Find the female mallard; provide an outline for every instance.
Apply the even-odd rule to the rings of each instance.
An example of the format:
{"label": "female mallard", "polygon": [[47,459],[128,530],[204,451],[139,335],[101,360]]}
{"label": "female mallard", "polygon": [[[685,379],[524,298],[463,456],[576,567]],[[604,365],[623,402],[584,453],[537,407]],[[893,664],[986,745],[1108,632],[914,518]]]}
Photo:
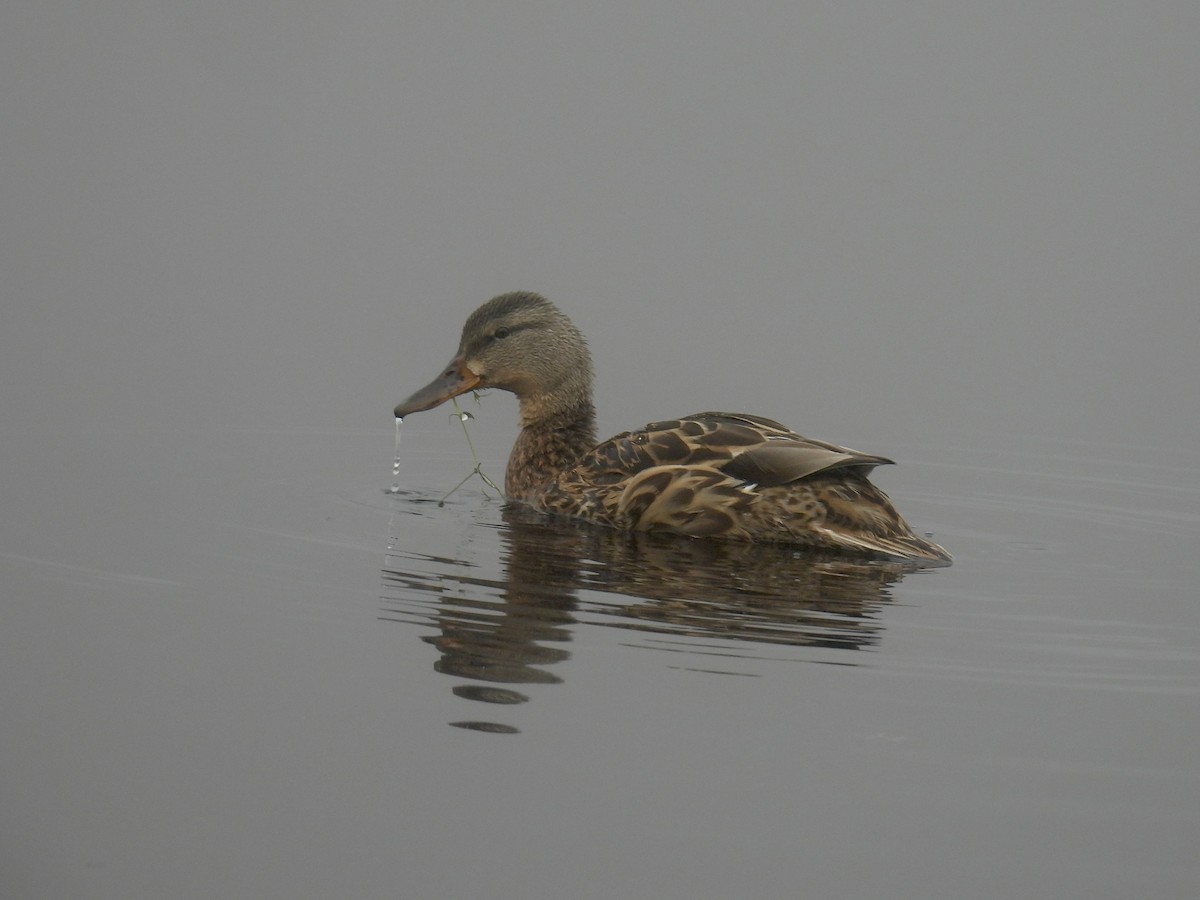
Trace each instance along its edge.
{"label": "female mallard", "polygon": [[590,353],[580,332],[551,302],[534,293],[519,292],[498,296],[477,309],[466,321],[457,354],[438,378],[394,408],[397,419],[430,408],[473,389],[497,388],[513,392],[519,399],[521,430],[508,461],[504,490],[510,500],[628,530],[674,532],[691,536],[781,542],[829,550],[941,561],[951,558],[943,548],[914,534],[883,493],[866,478],[870,470],[891,460],[803,437],[770,420],[750,415],[708,412],[650,425],[596,445]]}

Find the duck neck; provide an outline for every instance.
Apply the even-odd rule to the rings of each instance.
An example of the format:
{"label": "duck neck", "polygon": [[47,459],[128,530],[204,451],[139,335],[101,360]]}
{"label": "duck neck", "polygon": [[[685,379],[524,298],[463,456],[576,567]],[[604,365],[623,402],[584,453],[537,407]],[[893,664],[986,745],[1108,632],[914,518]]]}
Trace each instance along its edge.
{"label": "duck neck", "polygon": [[547,409],[542,404],[522,399],[520,416],[522,427],[510,455],[505,478],[505,492],[509,500],[533,503],[559,473],[575,464],[596,442],[595,410],[591,400],[587,399],[563,408]]}

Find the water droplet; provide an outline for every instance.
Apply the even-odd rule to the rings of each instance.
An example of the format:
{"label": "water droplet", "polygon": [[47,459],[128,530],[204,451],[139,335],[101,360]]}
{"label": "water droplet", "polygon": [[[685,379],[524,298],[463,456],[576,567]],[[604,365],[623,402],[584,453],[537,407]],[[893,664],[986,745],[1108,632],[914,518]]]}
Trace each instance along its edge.
{"label": "water droplet", "polygon": [[[395,443],[395,447],[392,473],[394,478],[400,474],[401,463],[400,450],[402,417],[396,417]],[[395,493],[399,486],[397,482],[393,485],[392,492]]]}

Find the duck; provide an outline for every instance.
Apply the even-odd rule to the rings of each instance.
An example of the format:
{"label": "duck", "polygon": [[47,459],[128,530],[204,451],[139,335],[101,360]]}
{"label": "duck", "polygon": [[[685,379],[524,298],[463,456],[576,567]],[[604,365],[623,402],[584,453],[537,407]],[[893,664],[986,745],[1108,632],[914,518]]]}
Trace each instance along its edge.
{"label": "duck", "polygon": [[581,332],[559,308],[540,294],[522,291],[498,295],[475,310],[464,323],[457,352],[440,374],[393,409],[397,420],[430,409],[464,393],[492,388],[512,392],[518,399],[520,429],[507,463],[503,489],[508,501],[626,531],[672,533],[693,538],[783,543],[825,552],[945,564],[952,558],[944,548],[913,532],[884,492],[867,479],[872,470],[894,460],[802,436],[772,419],[742,413],[704,412],[656,423],[597,442],[591,353]]}

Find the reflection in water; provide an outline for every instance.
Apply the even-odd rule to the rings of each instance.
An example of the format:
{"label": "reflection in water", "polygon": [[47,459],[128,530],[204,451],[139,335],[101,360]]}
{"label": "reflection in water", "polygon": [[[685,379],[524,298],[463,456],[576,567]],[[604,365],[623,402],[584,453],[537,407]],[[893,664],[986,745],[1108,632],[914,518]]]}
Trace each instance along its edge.
{"label": "reflection in water", "polygon": [[[876,644],[882,632],[875,613],[889,598],[889,586],[919,566],[910,563],[823,556],[792,548],[622,532],[505,506],[500,579],[483,578],[476,566],[451,559],[393,551],[385,571],[385,618],[437,628],[437,633],[423,638],[442,653],[435,670],[486,684],[459,685],[453,692],[460,697],[497,705],[525,703],[526,695],[497,685],[559,683],[552,667],[570,657],[565,647],[579,625],[599,625],[675,637],[671,650],[698,654],[713,653],[713,640],[721,641],[721,655],[758,656],[764,645],[795,645],[853,650]],[[512,726],[471,720],[453,725],[480,730],[512,732]]]}

